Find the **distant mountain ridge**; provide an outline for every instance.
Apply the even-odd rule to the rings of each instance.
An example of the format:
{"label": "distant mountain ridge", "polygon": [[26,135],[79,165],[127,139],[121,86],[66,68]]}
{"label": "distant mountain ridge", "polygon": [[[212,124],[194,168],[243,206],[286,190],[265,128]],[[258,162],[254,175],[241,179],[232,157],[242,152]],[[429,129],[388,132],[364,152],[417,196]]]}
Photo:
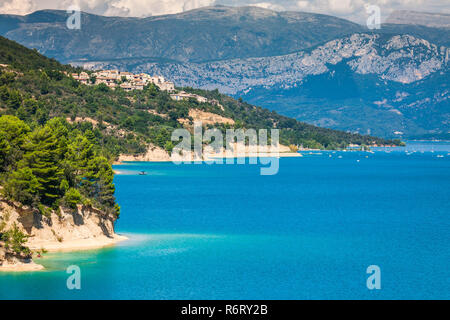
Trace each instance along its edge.
{"label": "distant mountain ridge", "polygon": [[[339,62],[346,60],[353,71],[359,74],[376,74],[382,79],[408,84],[420,80],[437,71],[444,69],[449,64],[450,49],[446,47],[432,44],[425,40],[416,38],[412,36],[391,36],[361,33],[331,41],[312,49],[280,56],[227,60],[199,63],[178,63],[144,62],[133,66],[136,61],[131,60],[131,66],[126,65],[127,70],[131,68],[136,71],[144,71],[169,77],[181,86],[191,86],[212,89],[217,88],[229,94],[243,94],[255,87],[263,87],[268,88],[276,86],[286,89],[299,85],[308,75],[317,75],[329,72],[328,64],[335,65]],[[79,64],[93,68],[123,68],[122,62],[114,63],[92,62]]]}
{"label": "distant mountain ridge", "polygon": [[[241,96],[255,104],[265,106],[285,114],[317,125],[364,133],[393,137],[400,133],[408,137],[416,137],[431,135],[438,137],[447,136],[449,129],[449,91],[450,75],[449,71],[450,49],[410,35],[397,35],[358,33],[344,38],[333,40],[311,49],[281,56],[227,60],[201,63],[178,63],[149,61],[103,62],[80,64],[86,67],[95,68],[117,68],[163,75],[172,79],[179,85],[212,89],[217,88],[221,91],[236,96]],[[361,117],[361,110],[365,110],[364,121]]]}
{"label": "distant mountain ridge", "polygon": [[4,35],[40,52],[65,62],[91,69],[110,68],[163,75],[180,86],[220,90],[297,119],[329,128],[393,138],[450,138],[449,64],[450,28],[444,27],[450,23],[449,15],[412,12],[407,15],[395,14],[378,30],[368,30],[363,26],[331,16],[297,12],[278,12],[255,7],[227,7],[219,6],[202,8],[178,14],[143,18],[118,18],[82,14],[82,30],[68,30],[65,25],[68,14],[64,11],[40,11],[23,17],[0,15],[0,30]]}
{"label": "distant mountain ridge", "polygon": [[415,25],[419,25],[436,28],[450,28],[450,14],[438,13],[419,12],[415,11],[407,10],[396,10],[387,18],[386,23],[393,24]]}
{"label": "distant mountain ridge", "polygon": [[65,11],[49,10],[40,11],[24,16],[0,15],[0,34],[63,62],[82,60],[124,59],[132,57],[162,58],[186,62],[196,62],[226,59],[278,55],[298,51],[337,37],[364,30],[360,25],[340,18],[318,14],[298,12],[277,12],[257,7],[233,7],[217,6],[197,9],[177,14],[142,18],[104,17],[82,12],[81,30],[70,30],[65,26],[68,15]]}

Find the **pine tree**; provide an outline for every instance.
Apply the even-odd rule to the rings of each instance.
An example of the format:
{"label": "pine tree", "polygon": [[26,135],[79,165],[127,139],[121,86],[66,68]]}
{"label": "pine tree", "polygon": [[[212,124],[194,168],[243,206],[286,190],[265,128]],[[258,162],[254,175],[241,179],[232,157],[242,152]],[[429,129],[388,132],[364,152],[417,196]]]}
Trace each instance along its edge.
{"label": "pine tree", "polygon": [[21,106],[22,102],[22,98],[20,92],[16,90],[13,90],[9,92],[9,97],[6,103],[8,107],[13,109],[17,109]]}
{"label": "pine tree", "polygon": [[10,145],[14,147],[20,147],[24,141],[26,135],[30,130],[29,126],[15,116],[5,115],[0,117],[0,135],[6,138]]}
{"label": "pine tree", "polygon": [[37,179],[33,174],[30,168],[23,168],[16,171],[9,175],[4,187],[4,194],[9,198],[22,203],[26,205],[31,205],[35,203],[37,199],[37,195],[39,190],[39,183]]}
{"label": "pine tree", "polygon": [[30,129],[25,123],[16,117],[9,115],[5,115],[0,118],[0,172],[6,171],[9,166],[11,166],[11,169],[15,169],[17,161],[21,158],[22,154],[22,146],[25,140],[25,138]]}
{"label": "pine tree", "polygon": [[94,157],[89,163],[88,171],[86,175],[85,179],[83,183],[89,197],[94,199],[104,208],[113,208],[115,204],[115,199],[114,195],[115,189],[113,182],[114,173],[107,159],[103,157]]}
{"label": "pine tree", "polygon": [[94,157],[94,145],[84,136],[78,133],[74,138],[70,139],[67,148],[67,153],[65,162],[66,164],[65,168],[67,168],[66,172],[66,176],[71,185],[75,186],[79,186],[82,182],[86,175],[88,170],[89,161]]}
{"label": "pine tree", "polygon": [[25,152],[23,160],[22,159],[20,167],[29,167],[38,180],[39,186],[39,194],[42,202],[50,205],[61,196],[60,183],[63,172],[59,165],[59,157],[61,153],[60,146],[55,134],[49,126],[44,126],[46,127],[36,129],[30,134],[27,142],[24,146]]}
{"label": "pine tree", "polygon": [[2,172],[6,170],[7,160],[7,158],[10,152],[11,148],[8,142],[4,136],[2,135],[0,135],[0,172]]}

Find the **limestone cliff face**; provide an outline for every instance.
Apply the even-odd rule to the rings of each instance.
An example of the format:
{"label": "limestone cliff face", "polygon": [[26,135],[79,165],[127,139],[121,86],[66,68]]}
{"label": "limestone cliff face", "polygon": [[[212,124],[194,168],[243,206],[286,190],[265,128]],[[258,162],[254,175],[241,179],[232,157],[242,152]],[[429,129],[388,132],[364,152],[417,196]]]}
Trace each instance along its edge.
{"label": "limestone cliff face", "polygon": [[448,139],[450,91],[450,47],[418,36],[403,34],[357,33],[333,40],[309,49],[284,55],[266,57],[244,58],[196,63],[191,62],[181,63],[147,61],[142,59],[124,63],[116,61],[109,62],[101,61],[97,64],[92,61],[85,67],[127,69],[136,73],[145,72],[152,74],[160,74],[173,81],[179,86],[189,86],[206,89],[213,89],[242,98],[250,103],[270,109],[305,122],[334,129],[392,138],[432,138]]}
{"label": "limestone cliff face", "polygon": [[[348,65],[353,74],[366,75],[372,75],[380,79],[406,84],[417,82],[436,72],[444,72],[449,65],[450,49],[410,35],[397,35],[388,37],[377,34],[358,34],[330,41],[311,50],[302,51],[286,55],[266,57],[226,60],[201,63],[160,63],[154,62],[137,64],[133,69],[134,73],[143,71],[153,74],[161,74],[170,79],[180,86],[191,86],[209,89],[217,88],[222,92],[235,95],[241,95],[257,87],[269,88],[276,87],[288,89],[301,85],[308,77],[331,73],[330,66],[342,63]],[[102,62],[95,68],[106,67],[122,67],[114,64],[106,65]],[[92,62],[84,67],[93,67]]]}
{"label": "limestone cliff face", "polygon": [[124,154],[120,155],[117,162],[120,163],[126,161],[136,161],[159,162],[164,162],[171,161],[171,158],[168,152],[161,148],[153,145],[149,145],[151,146],[148,146],[147,151],[145,154],[135,155],[128,155]]}
{"label": "limestone cliff face", "polygon": [[[38,210],[33,208],[20,206],[19,204],[0,199],[0,223],[5,231],[16,225],[23,233],[29,236],[26,246],[33,250],[39,250],[44,249],[52,251],[86,249],[94,248],[112,244],[120,238],[114,233],[114,224],[116,217],[91,207],[80,206],[75,210],[60,208],[47,216],[40,214]],[[11,265],[23,263],[29,263],[32,261],[24,261],[23,257],[18,257],[6,251],[0,242],[0,267],[3,265]]]}

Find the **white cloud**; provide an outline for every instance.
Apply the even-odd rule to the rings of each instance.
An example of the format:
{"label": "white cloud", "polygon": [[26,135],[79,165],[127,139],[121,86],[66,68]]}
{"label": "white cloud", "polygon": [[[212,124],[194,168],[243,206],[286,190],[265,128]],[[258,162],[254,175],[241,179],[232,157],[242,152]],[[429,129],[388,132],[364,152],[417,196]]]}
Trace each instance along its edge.
{"label": "white cloud", "polygon": [[64,1],[59,1],[58,8],[63,9],[67,8],[67,7],[75,5],[79,7],[83,10],[89,10],[95,9],[101,6],[106,2],[108,2],[109,1],[99,0],[62,0]]}
{"label": "white cloud", "polygon": [[177,13],[209,5],[220,4],[237,6],[252,5],[279,11],[286,10],[294,10],[327,14],[349,19],[361,23],[365,23],[367,16],[365,5],[378,5],[381,10],[381,20],[385,20],[393,10],[400,9],[450,13],[449,0],[0,0],[0,13],[25,14],[42,9],[56,9],[65,10],[72,5],[77,5],[84,11],[104,15],[131,16],[145,16]]}
{"label": "white cloud", "polygon": [[82,11],[111,16],[135,16],[140,17],[144,16],[177,13],[201,7],[213,5],[216,0],[0,0],[0,13],[21,14],[21,15],[30,13],[36,10],[47,9],[56,9],[65,10],[71,6],[75,5],[81,8]]}
{"label": "white cloud", "polygon": [[259,3],[254,3],[250,5],[259,7],[276,11],[284,11],[285,9],[286,8],[280,5],[268,2],[261,2]]}
{"label": "white cloud", "polygon": [[108,3],[107,9],[104,14],[110,16],[114,15],[121,16],[142,16],[157,15],[177,13],[201,7],[212,5],[216,0],[142,0],[113,0]]}
{"label": "white cloud", "polygon": [[296,2],[296,9],[303,11],[320,13],[338,16],[362,23],[366,21],[367,17],[366,6],[371,5],[379,6],[381,13],[381,19],[384,20],[395,10],[413,10],[420,11],[449,12],[448,0],[365,0],[300,0]]}
{"label": "white cloud", "polygon": [[2,0],[0,3],[0,13],[11,14],[16,14],[21,15],[26,14],[32,12],[36,9],[36,5],[35,1],[31,0]]}

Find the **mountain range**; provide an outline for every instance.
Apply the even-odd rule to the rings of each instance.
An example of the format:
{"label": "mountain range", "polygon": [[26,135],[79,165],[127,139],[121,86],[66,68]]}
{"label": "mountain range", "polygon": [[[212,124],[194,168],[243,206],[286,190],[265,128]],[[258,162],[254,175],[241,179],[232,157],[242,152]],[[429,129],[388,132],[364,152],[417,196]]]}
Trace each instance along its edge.
{"label": "mountain range", "polygon": [[73,30],[66,27],[68,15],[65,11],[50,10],[38,11],[26,16],[0,15],[0,33],[4,36],[38,50],[44,55],[53,57],[62,62],[69,62],[79,60],[111,60],[135,58],[150,58],[188,62],[198,62],[212,60],[266,56],[285,54],[304,49],[347,33],[361,31],[361,26],[345,20],[324,15],[295,12],[277,12],[255,7],[236,8],[217,6],[194,10],[178,14],[141,18],[105,17],[85,13],[81,14],[81,30]]}
{"label": "mountain range", "polygon": [[89,68],[114,68],[135,72],[145,72],[162,75],[174,81],[177,85],[219,90],[300,120],[325,127],[392,138],[450,138],[449,76],[450,32],[448,15],[404,11],[394,12],[378,30],[369,30],[364,26],[331,16],[298,12],[278,12],[255,7],[231,7],[217,6],[198,9],[178,14],[141,18],[105,17],[82,13],[81,30],[71,30],[66,27],[67,12],[61,11],[40,11],[26,16],[0,15],[0,34],[66,63]]}

